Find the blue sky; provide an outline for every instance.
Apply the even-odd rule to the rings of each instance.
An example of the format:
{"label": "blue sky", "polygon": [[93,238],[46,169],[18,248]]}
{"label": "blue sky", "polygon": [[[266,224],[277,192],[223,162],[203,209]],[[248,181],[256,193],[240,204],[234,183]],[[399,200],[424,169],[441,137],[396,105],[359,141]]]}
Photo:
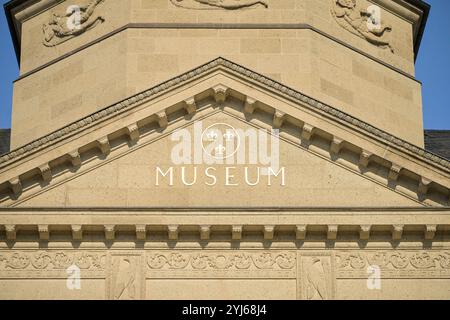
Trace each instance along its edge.
{"label": "blue sky", "polygon": [[[432,9],[416,64],[416,78],[423,82],[424,124],[426,129],[445,129],[450,130],[450,103],[448,97],[450,90],[450,20],[448,16],[450,12],[450,0],[427,0],[428,3],[432,5]],[[0,52],[0,128],[9,128],[11,121],[12,89],[12,83],[18,76],[18,68],[5,16],[2,9],[0,16],[0,37],[1,41]],[[0,0],[3,5],[7,0]]]}

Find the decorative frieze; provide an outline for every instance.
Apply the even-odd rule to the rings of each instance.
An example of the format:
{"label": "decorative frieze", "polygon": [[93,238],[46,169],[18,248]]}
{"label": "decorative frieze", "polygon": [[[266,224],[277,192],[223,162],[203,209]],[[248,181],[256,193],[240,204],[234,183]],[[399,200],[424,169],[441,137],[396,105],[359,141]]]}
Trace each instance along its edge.
{"label": "decorative frieze", "polygon": [[338,278],[367,278],[367,267],[374,266],[381,269],[381,278],[405,278],[424,277],[428,276],[433,278],[440,277],[450,278],[450,251],[419,251],[387,250],[369,251],[340,251],[336,252],[336,265]]}
{"label": "decorative frieze", "polygon": [[246,251],[233,251],[213,252],[209,251],[195,252],[181,252],[183,251],[173,252],[168,252],[148,253],[147,260],[148,267],[152,270],[259,270],[291,270],[295,268],[296,264],[296,257],[295,253],[287,251],[286,252],[258,251],[254,252]]}
{"label": "decorative frieze", "polygon": [[16,270],[65,270],[72,265],[75,265],[83,270],[104,270],[106,261],[106,253],[93,252],[89,251],[21,251],[15,250],[8,252],[0,252],[0,274],[5,271]]}

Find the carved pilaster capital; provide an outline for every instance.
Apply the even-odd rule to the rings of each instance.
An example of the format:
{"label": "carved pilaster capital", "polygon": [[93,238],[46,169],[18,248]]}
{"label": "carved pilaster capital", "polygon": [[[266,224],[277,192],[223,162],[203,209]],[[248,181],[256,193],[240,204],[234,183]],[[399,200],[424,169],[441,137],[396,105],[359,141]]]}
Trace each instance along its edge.
{"label": "carved pilaster capital", "polygon": [[368,240],[370,237],[371,225],[361,225],[360,228],[359,233],[361,241],[362,240]]}
{"label": "carved pilaster capital", "polygon": [[432,240],[436,237],[435,236],[437,229],[437,225],[426,225],[425,228],[425,235],[424,235],[426,240]]}
{"label": "carved pilaster capital", "polygon": [[147,226],[143,224],[141,225],[137,225],[135,226],[136,232],[136,236],[137,240],[143,241],[146,240],[147,234],[146,227]]}
{"label": "carved pilaster capital", "polygon": [[285,113],[278,110],[276,110],[274,114],[273,121],[273,126],[276,130],[277,129],[281,128],[285,120],[286,116],[286,114]]}
{"label": "carved pilaster capital", "polygon": [[39,239],[43,241],[48,241],[49,239],[50,232],[49,231],[49,226],[47,225],[38,225],[38,227]]}
{"label": "carved pilaster capital", "polygon": [[220,104],[224,103],[229,93],[229,88],[223,85],[218,85],[213,88],[214,93],[214,97],[216,101],[216,103]]}
{"label": "carved pilaster capital", "polygon": [[115,225],[104,225],[105,239],[109,241],[111,241],[115,239],[115,229],[116,229]]}
{"label": "carved pilaster capital", "polygon": [[40,172],[42,179],[45,183],[49,183],[52,179],[52,172],[50,167],[49,164],[44,164],[38,168]]}
{"label": "carved pilaster capital", "polygon": [[432,181],[426,178],[422,177],[421,178],[419,182],[418,190],[418,194],[422,196],[426,196],[428,192],[430,186],[432,182]]}
{"label": "carved pilaster capital", "polygon": [[307,142],[311,141],[312,138],[314,133],[314,129],[315,129],[313,126],[306,123],[304,123],[303,128],[302,126],[301,137],[302,141],[307,141]]}
{"label": "carved pilaster capital", "polygon": [[98,140],[97,141],[98,145],[100,150],[103,155],[107,155],[110,153],[111,149],[108,137],[104,137]]}
{"label": "carved pilaster capital", "polygon": [[16,231],[17,233],[16,225],[5,225],[6,236],[7,240],[16,240]]}
{"label": "carved pilaster capital", "polygon": [[192,97],[190,98],[185,100],[185,109],[189,115],[193,115],[197,110],[197,105],[194,97]]}
{"label": "carved pilaster capital", "polygon": [[179,234],[179,226],[177,225],[169,225],[168,228],[168,238],[171,240],[178,240]]}
{"label": "carved pilaster capital", "polygon": [[211,227],[208,225],[204,225],[200,226],[200,236],[201,240],[208,240],[210,239]]}
{"label": "carved pilaster capital", "polygon": [[253,114],[256,109],[256,100],[247,96],[245,101],[244,108],[244,113],[247,114]]}
{"label": "carved pilaster capital", "polygon": [[337,225],[328,225],[327,230],[327,239],[330,240],[335,240],[337,239],[338,227]]}
{"label": "carved pilaster capital", "polygon": [[78,151],[79,150],[74,150],[68,154],[70,160],[73,167],[77,167],[81,166],[81,157]]}
{"label": "carved pilaster capital", "polygon": [[130,139],[132,143],[136,143],[139,140],[140,136],[139,128],[137,124],[135,123],[136,124],[132,124],[127,127],[127,132]]}
{"label": "carved pilaster capital", "polygon": [[163,129],[167,128],[168,124],[168,119],[166,111],[162,111],[156,114],[159,127]]}
{"label": "carved pilaster capital", "polygon": [[345,141],[337,137],[333,137],[333,139],[330,146],[330,153],[333,155],[338,155],[340,152],[342,148],[344,142]]}
{"label": "carved pilaster capital", "polygon": [[392,239],[397,241],[400,240],[401,240],[403,234],[404,226],[403,224],[395,224],[397,225],[393,225],[392,230]]}
{"label": "carved pilaster capital", "polygon": [[264,226],[264,239],[267,240],[273,240],[275,231],[275,226],[271,225],[268,225]]}
{"label": "carved pilaster capital", "polygon": [[367,168],[370,162],[372,155],[373,154],[365,150],[363,150],[360,155],[359,164],[361,167],[366,168]]}
{"label": "carved pilaster capital", "polygon": [[242,233],[243,229],[242,225],[233,225],[232,228],[232,239],[235,240],[241,240],[242,238]]}
{"label": "carved pilaster capital", "polygon": [[390,170],[389,169],[388,179],[391,181],[397,181],[399,176],[402,169],[402,167],[396,164],[392,164]]}
{"label": "carved pilaster capital", "polygon": [[21,181],[19,177],[17,177],[10,180],[9,181],[10,187],[13,193],[13,194],[17,196],[21,194],[23,189]]}
{"label": "carved pilaster capital", "polygon": [[81,241],[82,239],[83,234],[82,227],[81,225],[71,225],[72,239],[76,241]]}
{"label": "carved pilaster capital", "polygon": [[296,228],[296,239],[298,240],[302,240],[306,239],[307,227],[307,225],[297,225]]}

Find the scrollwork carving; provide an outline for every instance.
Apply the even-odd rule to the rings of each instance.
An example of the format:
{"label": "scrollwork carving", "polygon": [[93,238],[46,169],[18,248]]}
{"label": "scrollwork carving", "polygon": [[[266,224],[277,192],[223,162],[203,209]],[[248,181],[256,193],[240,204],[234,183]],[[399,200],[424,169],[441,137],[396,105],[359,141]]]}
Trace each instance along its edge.
{"label": "scrollwork carving", "polygon": [[80,269],[91,270],[103,270],[105,267],[106,254],[92,253],[65,252],[59,251],[55,252],[47,251],[39,251],[37,252],[23,252],[5,253],[0,256],[0,261],[4,263],[0,265],[0,270],[6,270],[10,269],[19,270],[31,269],[40,270],[62,270],[67,268],[72,265],[77,265]]}
{"label": "scrollwork carving", "polygon": [[194,270],[227,270],[231,269],[238,270],[243,270],[252,268],[265,270],[268,269],[277,269],[284,270],[293,269],[296,263],[296,259],[295,254],[289,252],[273,253],[269,252],[255,253],[239,253],[227,252],[223,253],[203,252],[201,253],[158,253],[152,254],[147,257],[147,263],[150,268],[155,270],[168,269],[187,269],[188,267]]}
{"label": "scrollwork carving", "polygon": [[410,270],[414,269],[419,270],[427,270],[450,269],[450,252],[426,251],[378,251],[376,252],[364,252],[360,253],[346,252],[339,252],[336,254],[337,260],[337,265],[339,270],[363,269],[365,267],[369,265],[375,265],[385,270]]}

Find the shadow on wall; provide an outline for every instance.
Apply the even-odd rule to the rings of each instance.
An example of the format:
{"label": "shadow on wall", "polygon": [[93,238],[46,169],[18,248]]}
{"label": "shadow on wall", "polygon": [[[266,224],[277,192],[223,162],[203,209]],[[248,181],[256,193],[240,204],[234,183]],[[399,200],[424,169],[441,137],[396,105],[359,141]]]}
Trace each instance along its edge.
{"label": "shadow on wall", "polygon": [[10,151],[10,129],[0,129],[0,155],[7,153]]}

